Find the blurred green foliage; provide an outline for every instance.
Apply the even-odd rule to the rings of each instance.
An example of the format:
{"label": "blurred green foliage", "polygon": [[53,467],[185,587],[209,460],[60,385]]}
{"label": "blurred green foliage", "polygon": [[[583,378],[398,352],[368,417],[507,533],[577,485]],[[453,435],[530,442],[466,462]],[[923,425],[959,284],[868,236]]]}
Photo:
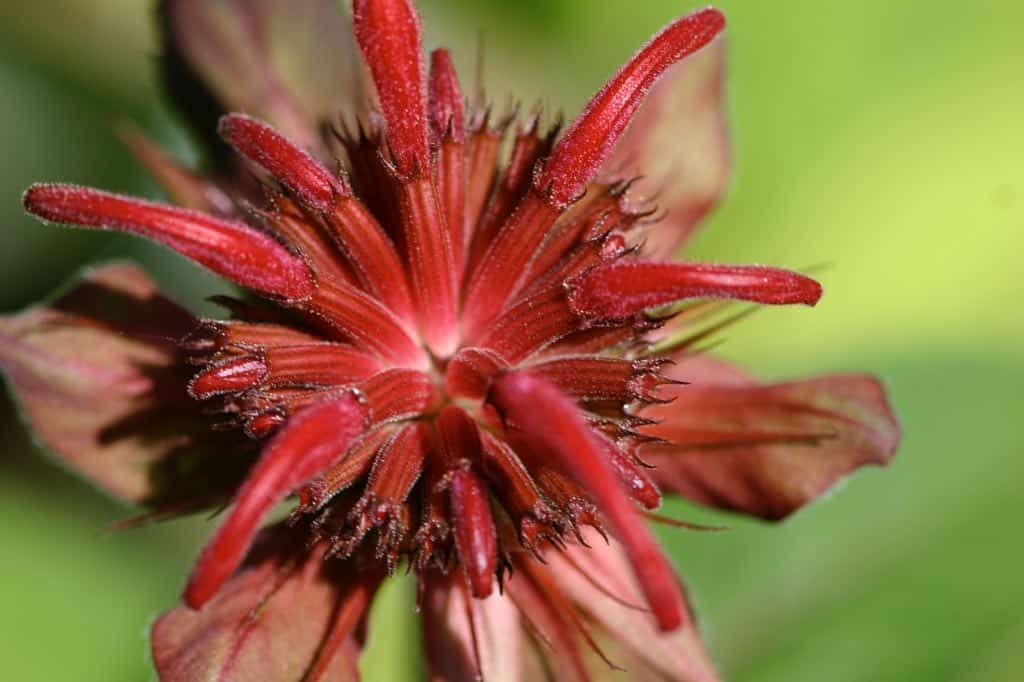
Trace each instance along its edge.
{"label": "blurred green foliage", "polygon": [[[730,25],[736,168],[733,192],[695,243],[699,257],[802,267],[826,261],[826,299],[816,310],[766,311],[734,332],[723,352],[771,377],[866,368],[886,377],[907,432],[903,450],[890,470],[862,472],[833,496],[778,527],[725,517],[734,530],[726,534],[661,533],[692,588],[714,656],[730,681],[1010,681],[1024,678],[1024,598],[1022,529],[1024,337],[1020,254],[1024,248],[1024,53],[1019,47],[1024,5],[1010,0],[841,2],[722,0]],[[22,216],[18,195],[33,180],[68,180],[121,190],[154,193],[111,134],[111,122],[128,117],[180,148],[152,79],[153,34],[147,4],[124,0],[41,0],[0,8],[0,126],[5,154],[0,169],[0,308],[14,310],[49,292],[82,263],[125,255],[141,260],[172,290],[191,301],[222,286],[175,256],[121,237],[45,228]],[[0,680],[138,680],[150,675],[144,630],[155,614],[173,603],[207,522],[198,519],[109,536],[98,531],[125,512],[38,457],[6,401],[0,410]],[[430,38],[452,43],[462,64],[472,64],[478,29],[485,31],[490,94],[499,99],[511,91],[572,112],[651,33],[691,4],[648,0],[641,5],[573,0],[556,2],[423,0]],[[379,604],[366,669],[369,680],[405,679],[415,667],[414,655],[393,656],[395,642],[415,638],[408,582],[391,586]],[[722,516],[675,501],[671,510],[693,520],[724,521]]]}

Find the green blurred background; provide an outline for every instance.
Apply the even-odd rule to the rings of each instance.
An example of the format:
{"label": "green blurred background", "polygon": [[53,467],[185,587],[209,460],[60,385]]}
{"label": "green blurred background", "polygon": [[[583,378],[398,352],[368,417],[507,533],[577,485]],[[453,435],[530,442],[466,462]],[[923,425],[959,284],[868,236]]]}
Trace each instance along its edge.
{"label": "green blurred background", "polygon": [[[733,331],[722,352],[771,378],[867,368],[886,378],[906,430],[905,445],[890,469],[863,471],[833,496],[779,526],[748,522],[676,504],[671,511],[732,526],[728,534],[662,533],[693,589],[712,653],[729,681],[1024,681],[1024,544],[1022,540],[1024,318],[1019,311],[1024,227],[1024,4],[1011,0],[863,0],[856,2],[721,0],[730,20],[731,84],[736,170],[732,192],[695,244],[697,256],[802,267],[826,261],[826,298],[816,310],[769,310]],[[3,0],[0,10],[0,139],[4,156],[0,168],[0,310],[15,310],[49,293],[82,264],[125,255],[142,261],[181,299],[192,301],[223,286],[174,256],[127,238],[43,227],[22,215],[19,194],[33,180],[59,180],[156,195],[111,133],[112,123],[131,119],[186,155],[189,151],[165,110],[153,77],[154,32],[148,3],[135,0]],[[144,631],[153,617],[174,602],[207,524],[194,519],[112,536],[99,531],[126,513],[38,455],[5,398],[0,416],[0,680],[139,680],[151,677]],[[468,63],[479,28],[487,34],[490,91],[499,98],[512,91],[572,112],[650,33],[694,4],[667,0],[615,4],[590,0],[422,0],[431,40],[447,40]],[[389,648],[412,632],[408,584],[397,583],[376,607],[379,620],[366,665],[368,680],[401,680],[413,675],[416,655],[389,656]]]}

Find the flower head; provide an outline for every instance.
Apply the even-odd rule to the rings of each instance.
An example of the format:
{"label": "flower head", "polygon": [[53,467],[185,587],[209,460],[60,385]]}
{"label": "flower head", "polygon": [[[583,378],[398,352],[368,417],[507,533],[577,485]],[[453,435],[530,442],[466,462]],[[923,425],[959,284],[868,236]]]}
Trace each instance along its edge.
{"label": "flower head", "polygon": [[[438,679],[519,679],[549,657],[572,677],[587,679],[593,650],[609,665],[681,679],[713,680],[677,576],[645,523],[666,492],[769,518],[784,517],[861,464],[887,462],[899,432],[878,383],[864,376],[842,376],[766,386],[699,353],[698,345],[722,325],[703,321],[729,301],[815,305],[822,287],[806,275],[773,267],[679,263],[668,258],[725,186],[722,14],[709,8],[672,22],[626,63],[564,132],[542,126],[540,114],[494,122],[481,97],[468,106],[449,53],[436,49],[425,64],[419,19],[409,0],[355,0],[351,20],[357,53],[344,53],[345,32],[322,36],[346,70],[346,98],[305,91],[285,78],[270,54],[268,31],[284,22],[319,35],[348,21],[328,0],[309,0],[286,12],[265,3],[163,3],[170,46],[166,70],[178,84],[198,73],[221,108],[258,114],[224,113],[216,131],[233,153],[202,176],[181,166],[137,134],[128,141],[182,208],[67,185],[37,184],[24,194],[27,211],[50,221],[135,233],[166,245],[250,292],[244,299],[219,299],[232,313],[228,320],[199,320],[158,294],[143,273],[125,264],[103,267],[54,304],[3,320],[0,360],[44,442],[117,495],[167,516],[229,503],[224,519],[203,551],[184,590],[184,604],[154,626],[154,657],[163,679],[193,679],[211,671],[231,679],[332,679],[352,673],[370,602],[382,580],[404,563],[417,575],[429,662]],[[261,531],[273,506],[297,494],[289,520]],[[331,73],[334,66],[298,59],[306,68]],[[502,144],[514,128],[508,160],[499,161]]]}

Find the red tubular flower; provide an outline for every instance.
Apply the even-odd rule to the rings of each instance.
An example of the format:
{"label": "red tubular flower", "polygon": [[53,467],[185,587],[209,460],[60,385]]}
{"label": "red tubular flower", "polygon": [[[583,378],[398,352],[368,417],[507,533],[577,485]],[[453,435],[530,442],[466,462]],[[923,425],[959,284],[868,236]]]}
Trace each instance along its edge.
{"label": "red tubular flower", "polygon": [[[427,659],[434,679],[526,680],[556,665],[561,678],[588,680],[601,669],[675,680],[714,681],[680,583],[645,522],[665,492],[774,520],[790,514],[863,464],[886,464],[900,439],[898,426],[877,380],[858,374],[766,386],[697,352],[696,346],[729,323],[707,317],[735,300],[764,304],[817,304],[822,287],[804,275],[779,268],[672,263],[671,253],[724,190],[726,171],[721,12],[705,9],[672,22],[618,72],[560,137],[534,114],[517,124],[507,163],[497,161],[513,119],[493,126],[485,104],[466,105],[451,55],[439,48],[425,65],[419,18],[409,0],[355,0],[351,23],[333,1],[200,3],[164,0],[167,73],[183,92],[206,92],[224,112],[215,126],[223,141],[210,149],[215,168],[204,174],[183,167],[135,132],[127,139],[142,161],[184,209],[67,185],[34,185],[23,197],[27,211],[46,220],[133,233],[160,242],[253,293],[244,300],[221,297],[231,319],[201,321],[159,294],[146,275],[125,264],[99,268],[54,303],[0,319],[0,364],[43,442],[111,494],[148,508],[148,519],[225,506],[226,516],[201,554],[178,606],[153,627],[153,656],[162,680],[352,679],[372,598],[381,581],[405,562],[418,578]],[[289,521],[260,530],[271,507],[294,493],[298,497]],[[310,38],[283,53],[276,34],[294,36],[302,29]]]}

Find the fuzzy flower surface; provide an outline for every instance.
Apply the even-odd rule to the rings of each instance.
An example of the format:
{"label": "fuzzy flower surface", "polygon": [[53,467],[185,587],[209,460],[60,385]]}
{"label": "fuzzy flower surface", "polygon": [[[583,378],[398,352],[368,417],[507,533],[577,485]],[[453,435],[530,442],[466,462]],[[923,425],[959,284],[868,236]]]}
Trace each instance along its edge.
{"label": "fuzzy flower surface", "polygon": [[[729,305],[816,305],[823,289],[809,276],[776,267],[678,262],[671,257],[725,190],[728,172],[724,93],[724,16],[713,8],[697,11],[669,24],[627,62],[568,127],[544,123],[540,112],[494,116],[481,91],[467,95],[447,50],[423,51],[420,21],[410,0],[355,0],[350,14],[332,0],[163,2],[159,10],[167,49],[162,64],[172,96],[209,146],[205,170],[189,170],[139,133],[128,133],[127,144],[178,205],[173,206],[70,185],[35,184],[23,196],[27,211],[50,222],[136,234],[167,246],[242,288],[239,297],[218,297],[227,319],[200,319],[162,294],[140,269],[122,262],[94,268],[55,301],[0,320],[0,364],[37,436],[63,461],[119,499],[145,507],[145,520],[225,508],[187,583],[182,603],[153,624],[152,653],[161,680],[356,680],[374,592],[397,569],[415,574],[427,665],[432,680],[718,679],[698,636],[682,585],[647,525],[666,493],[771,520],[783,519],[862,465],[888,463],[900,432],[879,382],[866,375],[842,375],[767,385],[705,353],[715,334],[741,317]],[[271,523],[272,509],[292,499],[288,519]]]}

